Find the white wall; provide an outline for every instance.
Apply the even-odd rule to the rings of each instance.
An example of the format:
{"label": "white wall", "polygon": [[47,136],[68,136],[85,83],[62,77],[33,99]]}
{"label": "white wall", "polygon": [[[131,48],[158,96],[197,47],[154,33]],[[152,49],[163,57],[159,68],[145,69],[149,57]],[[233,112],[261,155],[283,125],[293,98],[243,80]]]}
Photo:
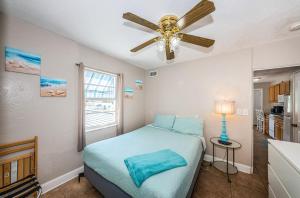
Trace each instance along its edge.
{"label": "white wall", "polygon": [[283,81],[288,81],[292,79],[292,77],[293,73],[283,73],[283,74],[275,76],[276,77],[272,78],[271,83],[273,85],[280,83]]}
{"label": "white wall", "polygon": [[[181,115],[198,115],[204,120],[205,126],[204,132],[208,147],[207,154],[212,154],[212,146],[209,142],[209,138],[220,135],[221,127],[221,116],[214,113],[214,100],[225,99],[235,100],[237,108],[244,108],[249,110],[249,116],[237,116],[239,115],[228,116],[228,131],[230,138],[237,140],[242,144],[242,148],[236,152],[236,160],[241,163],[251,166],[252,161],[251,157],[252,149],[252,84],[251,49],[205,58],[195,61],[173,65],[169,67],[163,67],[158,69],[158,78],[152,78],[146,77],[146,104],[145,108],[146,112],[146,123],[152,122],[153,118],[156,113],[161,113]],[[224,154],[224,150],[219,150],[218,156],[223,158]]]}
{"label": "white wall", "polygon": [[296,66],[300,66],[300,54],[299,56],[300,48],[300,37],[294,37],[296,38],[287,39],[274,42],[254,47],[253,50],[253,70],[270,69],[283,67]]}
{"label": "white wall", "polygon": [[[237,108],[244,108],[248,109],[249,115],[245,116],[234,115],[229,118],[228,129],[230,137],[237,140],[242,143],[242,148],[237,153],[237,161],[250,166],[252,165],[252,141],[253,137],[252,126],[252,117],[253,99],[252,93],[253,89],[252,78],[252,70],[270,69],[291,66],[300,65],[300,37],[293,38],[269,43],[251,48],[238,51],[210,57],[195,61],[173,65],[169,67],[158,68],[159,73],[158,78],[148,78],[146,74],[146,123],[152,122],[153,116],[157,113],[169,113],[191,115],[198,114],[205,120],[205,135],[208,142],[210,137],[219,136],[220,126],[220,118],[213,113],[213,106],[214,100],[222,98],[237,100]],[[212,154],[212,148],[210,143],[208,143],[208,154]],[[218,153],[219,157],[223,157],[223,153]]]}
{"label": "white wall", "polygon": [[[82,156],[77,151],[77,85],[78,69],[75,65],[76,62],[83,62],[88,66],[114,72],[124,73],[124,84],[127,86],[133,86],[136,79],[144,80],[144,70],[118,60],[80,45],[73,41],[56,34],[14,18],[7,18],[0,14],[0,25],[1,29],[0,34],[1,53],[0,88],[0,143],[6,143],[31,138],[36,135],[39,137],[39,179],[41,183],[50,180],[74,169],[82,165]],[[4,71],[5,60],[4,59],[4,46],[9,46],[40,55],[42,59],[42,63],[41,70],[43,75],[59,78],[67,80],[67,97],[60,98],[54,97],[40,97],[39,76]],[[127,131],[140,127],[144,124],[144,91],[140,91],[135,94],[133,100],[124,100],[124,128]],[[114,136],[116,132],[115,128],[108,128],[101,131],[91,132],[87,134],[87,142],[93,142],[105,138]]]}

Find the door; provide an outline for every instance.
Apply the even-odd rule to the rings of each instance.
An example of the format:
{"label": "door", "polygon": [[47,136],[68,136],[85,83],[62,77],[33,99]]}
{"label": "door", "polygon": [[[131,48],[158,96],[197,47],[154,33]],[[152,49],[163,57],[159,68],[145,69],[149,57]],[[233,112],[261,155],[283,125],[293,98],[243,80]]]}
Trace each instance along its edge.
{"label": "door", "polygon": [[280,84],[280,87],[279,94],[282,95],[286,94],[286,89],[285,91],[286,86],[286,82],[282,81]]}
{"label": "door", "polygon": [[290,95],[290,81],[286,81],[288,82],[285,82],[285,93],[286,95]]}
{"label": "door", "polygon": [[254,107],[253,112],[254,110],[253,114],[254,118],[253,116],[254,125],[258,124],[257,123],[256,110],[262,110],[263,108],[263,90],[261,89],[254,89]]}
{"label": "door", "polygon": [[269,91],[269,102],[271,103],[275,101],[275,87],[274,86],[270,86]]}
{"label": "door", "polygon": [[275,102],[279,101],[278,100],[278,96],[280,93],[280,85],[278,84],[276,85],[275,86],[275,92],[274,90],[275,98]]}
{"label": "door", "polygon": [[293,126],[293,141],[296,142],[300,143],[300,72],[296,72],[294,73],[293,84]]}

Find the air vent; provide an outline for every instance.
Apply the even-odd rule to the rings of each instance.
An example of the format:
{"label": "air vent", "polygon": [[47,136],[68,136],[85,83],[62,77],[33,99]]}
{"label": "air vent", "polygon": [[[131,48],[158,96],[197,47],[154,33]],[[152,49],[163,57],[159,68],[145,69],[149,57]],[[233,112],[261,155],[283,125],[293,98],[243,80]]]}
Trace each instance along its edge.
{"label": "air vent", "polygon": [[156,71],[150,71],[149,73],[149,77],[157,77],[158,76],[158,72]]}
{"label": "air vent", "polygon": [[300,21],[296,22],[290,25],[289,30],[291,31],[295,31],[300,30]]}

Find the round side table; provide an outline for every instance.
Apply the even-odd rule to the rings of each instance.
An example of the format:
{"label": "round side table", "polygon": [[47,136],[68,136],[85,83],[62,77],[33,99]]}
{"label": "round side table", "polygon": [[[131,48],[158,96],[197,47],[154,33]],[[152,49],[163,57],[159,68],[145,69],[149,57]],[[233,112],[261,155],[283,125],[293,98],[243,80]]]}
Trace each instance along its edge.
{"label": "round side table", "polygon": [[[211,162],[211,166],[212,165],[219,170],[227,174],[228,182],[231,182],[229,175],[235,174],[238,173],[237,167],[235,165],[235,149],[237,149],[241,148],[241,144],[236,141],[230,139],[230,140],[227,141],[231,143],[232,144],[226,145],[219,142],[220,138],[218,137],[212,137],[210,140],[213,146],[213,161]],[[220,147],[218,148],[226,149],[226,161],[215,161],[215,146]],[[233,150],[232,151],[232,155],[233,163],[229,163],[228,159],[229,153],[229,149]]]}

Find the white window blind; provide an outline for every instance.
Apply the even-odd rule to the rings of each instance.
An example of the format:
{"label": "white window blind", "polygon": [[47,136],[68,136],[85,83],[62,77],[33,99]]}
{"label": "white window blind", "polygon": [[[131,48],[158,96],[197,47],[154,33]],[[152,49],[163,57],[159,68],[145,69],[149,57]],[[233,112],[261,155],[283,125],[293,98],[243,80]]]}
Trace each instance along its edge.
{"label": "white window blind", "polygon": [[85,123],[86,131],[89,131],[102,128],[108,126],[116,124],[116,82],[117,76],[113,74],[103,72],[90,69],[85,69],[84,76],[84,84],[85,106]]}

